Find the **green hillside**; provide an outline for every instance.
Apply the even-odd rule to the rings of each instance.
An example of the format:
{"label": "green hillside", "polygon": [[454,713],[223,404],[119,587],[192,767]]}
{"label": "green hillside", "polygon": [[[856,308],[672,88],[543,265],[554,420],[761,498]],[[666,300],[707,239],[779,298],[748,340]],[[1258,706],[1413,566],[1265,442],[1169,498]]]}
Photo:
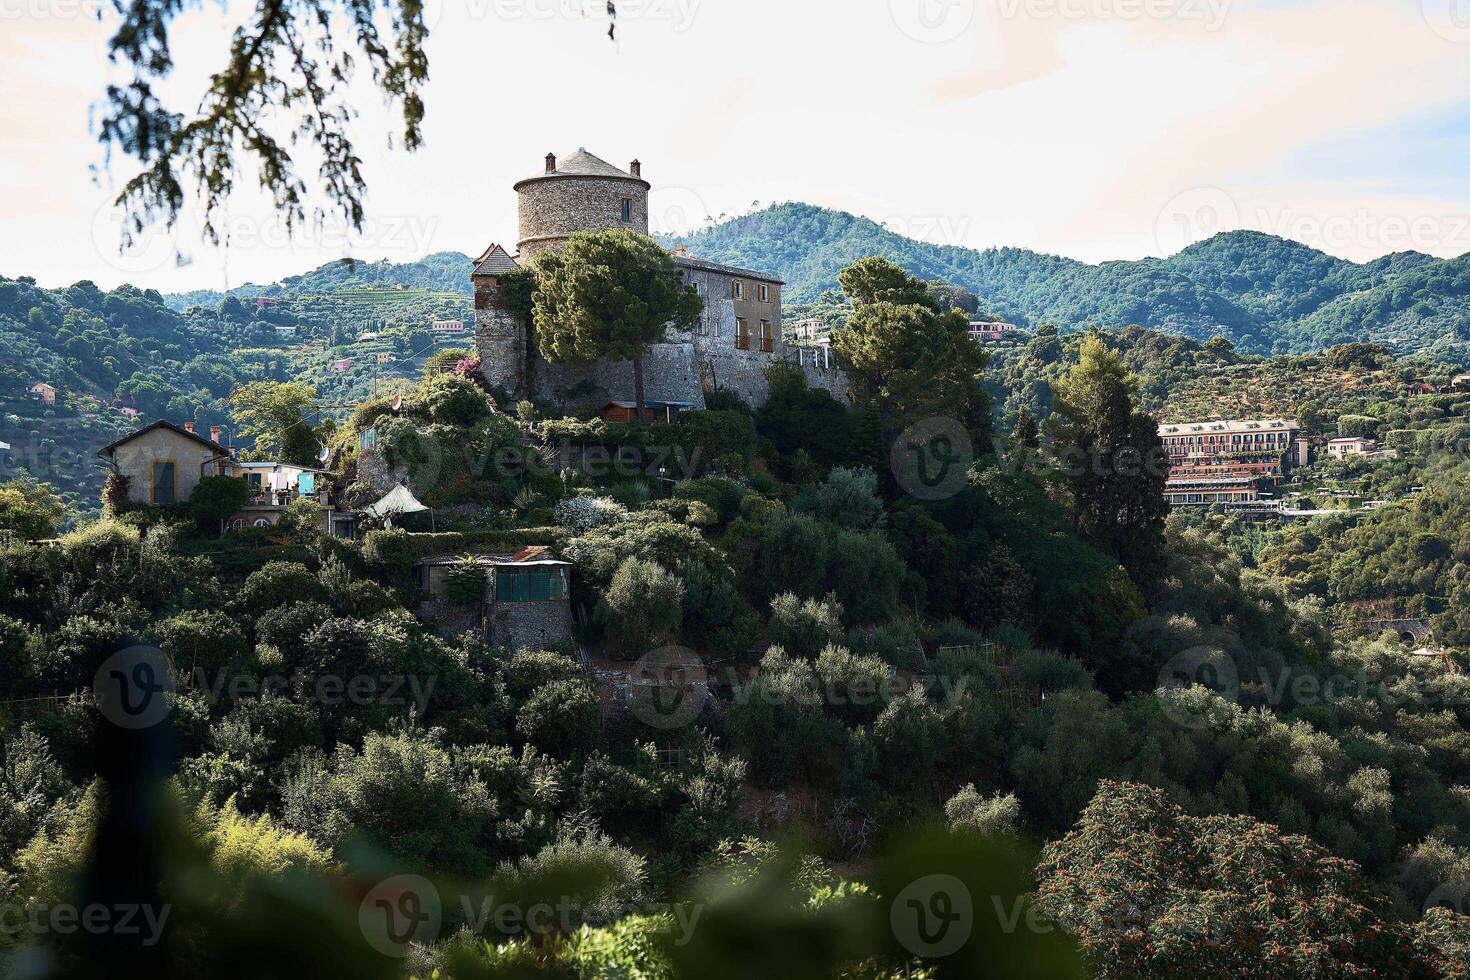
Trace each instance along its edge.
{"label": "green hillside", "polygon": [[1052,322],[1067,330],[1097,324],[1115,328],[1135,324],[1202,340],[1220,334],[1246,354],[1301,353],[1351,341],[1384,342],[1401,352],[1424,352],[1460,363],[1470,361],[1470,315],[1464,259],[1442,261],[1420,253],[1398,253],[1360,264],[1339,259],[1301,244],[1256,232],[1230,232],[1197,244],[1169,258],[1091,264],[1016,248],[978,250],[913,241],[865,218],[803,204],[782,204],[705,229],[684,240],[694,254],[708,259],[772,271],[785,279],[790,302],[811,302],[836,286],[837,271],[859,258],[880,253],[922,278],[965,286],[982,298],[982,308],[1028,325]]}

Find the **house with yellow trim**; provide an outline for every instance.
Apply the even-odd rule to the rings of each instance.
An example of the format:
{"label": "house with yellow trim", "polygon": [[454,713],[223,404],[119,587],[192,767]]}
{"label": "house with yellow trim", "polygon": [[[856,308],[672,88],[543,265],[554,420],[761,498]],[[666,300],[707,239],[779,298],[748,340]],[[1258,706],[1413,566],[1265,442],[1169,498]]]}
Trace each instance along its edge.
{"label": "house with yellow trim", "polygon": [[251,494],[247,504],[226,522],[228,529],[277,526],[287,507],[301,499],[313,500],[321,507],[323,529],[342,537],[352,534],[353,514],[336,510],[332,499],[329,471],[274,461],[251,462],[238,460],[235,450],[220,442],[221,428],[212,426],[208,439],[196,432],[192,421],[181,426],[161,419],[108,444],[98,452],[127,482],[127,501],[136,506],[165,506],[188,503],[201,480],[209,475],[239,478],[249,483]]}

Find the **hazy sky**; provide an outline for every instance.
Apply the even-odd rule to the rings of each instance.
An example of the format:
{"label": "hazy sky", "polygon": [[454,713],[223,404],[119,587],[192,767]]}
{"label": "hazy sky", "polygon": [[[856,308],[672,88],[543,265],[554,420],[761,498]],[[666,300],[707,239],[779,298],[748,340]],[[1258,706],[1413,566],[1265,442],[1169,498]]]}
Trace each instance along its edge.
{"label": "hazy sky", "polygon": [[[863,214],[919,239],[978,247],[1014,245],[1095,261],[1166,254],[1223,228],[1257,227],[1357,260],[1410,248],[1450,257],[1470,251],[1470,0],[621,0],[617,43],[607,41],[602,0],[428,0],[431,27],[426,146],[414,155],[388,148],[389,118],[365,84],[354,93],[370,189],[368,229],[350,238],[334,225],[289,241],[253,188],[229,205],[235,244],[226,252],[201,245],[196,214],[187,216],[175,237],[158,235],[137,253],[119,258],[107,179],[97,187],[88,170],[102,158],[89,130],[88,110],[112,75],[102,46],[112,22],[95,18],[97,0],[0,0],[0,273],[58,285],[84,278],[176,290],[274,280],[344,255],[402,260],[445,249],[475,253],[493,240],[515,247],[515,179],[540,171],[544,154],[586,148],[621,167],[637,156],[654,188],[653,223],[672,230],[777,201],[804,201]],[[173,43],[180,63],[169,89],[181,106],[195,102],[207,72],[221,65],[230,27],[249,7],[207,3],[178,20]],[[116,161],[111,182],[128,177],[126,161]]]}

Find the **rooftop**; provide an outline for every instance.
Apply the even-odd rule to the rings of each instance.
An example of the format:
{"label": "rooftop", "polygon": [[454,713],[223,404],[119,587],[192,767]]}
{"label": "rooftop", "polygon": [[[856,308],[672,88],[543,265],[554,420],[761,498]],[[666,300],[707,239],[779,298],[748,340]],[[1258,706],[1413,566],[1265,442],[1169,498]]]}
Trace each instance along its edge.
{"label": "rooftop", "polygon": [[[498,244],[492,244],[476,261],[473,275],[500,275],[515,271],[519,268],[515,260]],[[436,321],[436,325],[451,322],[459,323],[459,321]]]}
{"label": "rooftop", "polygon": [[651,187],[648,182],[625,171],[590,153],[584,148],[579,148],[577,152],[564,159],[553,157],[549,160],[554,168],[542,173],[536,174],[517,182],[514,188],[518,189],[523,185],[534,181],[570,177],[601,177],[619,179],[641,183],[647,188]]}
{"label": "rooftop", "polygon": [[1276,431],[1292,431],[1299,428],[1299,423],[1295,421],[1276,419],[1262,420],[1225,420],[1185,423],[1164,423],[1159,426],[1159,435],[1223,434],[1237,434]]}
{"label": "rooftop", "polygon": [[166,420],[160,420],[129,433],[110,443],[98,451],[98,456],[109,457],[115,449],[147,433],[162,428],[170,430],[177,434],[196,441],[206,447],[215,451],[221,456],[230,456],[230,450],[220,444]]}
{"label": "rooftop", "polygon": [[675,262],[683,267],[749,278],[778,285],[785,284],[782,280],[770,274],[737,267],[729,266],[685,255],[674,254]]}

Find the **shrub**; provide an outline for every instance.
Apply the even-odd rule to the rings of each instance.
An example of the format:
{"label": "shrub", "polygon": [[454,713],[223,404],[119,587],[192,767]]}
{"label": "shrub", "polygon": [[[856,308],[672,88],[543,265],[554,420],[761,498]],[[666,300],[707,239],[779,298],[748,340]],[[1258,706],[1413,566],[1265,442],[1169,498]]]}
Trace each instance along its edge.
{"label": "shrub", "polygon": [[982,796],[973,784],[968,784],[945,804],[944,811],[950,829],[957,832],[967,832],[989,837],[1012,837],[1017,835],[1021,817],[1020,805],[1014,794],[998,794],[988,797]]}
{"label": "shrub", "polygon": [[553,681],[568,680],[579,678],[583,670],[576,660],[563,654],[552,651],[536,651],[522,649],[515,652],[505,664],[502,672],[509,695],[519,700],[523,699],[535,690]]}
{"label": "shrub", "polygon": [[746,603],[728,574],[713,571],[703,565],[687,562],[679,566],[678,573],[685,587],[682,635],[686,643],[699,648],[712,649],[728,657],[745,655],[759,639],[760,620]]}
{"label": "shrub", "polygon": [[604,596],[599,612],[608,633],[624,654],[634,655],[656,645],[679,627],[682,620],[684,584],[659,564],[629,557],[618,568]]}
{"label": "shrub", "polygon": [[469,378],[451,374],[442,374],[422,382],[420,390],[431,418],[435,424],[459,427],[472,426],[488,417],[490,413],[485,393]]}
{"label": "shrub", "polygon": [[749,489],[741,482],[725,477],[710,477],[678,483],[673,489],[675,498],[702,502],[713,509],[720,523],[729,523],[739,515],[741,501],[749,493]]}
{"label": "shrub", "polygon": [[886,664],[877,658],[854,655],[844,647],[828,646],[816,657],[815,668],[830,712],[850,726],[871,724],[884,708],[889,671]]}
{"label": "shrub", "polygon": [[332,617],[332,610],[321,601],[309,601],[293,602],[267,610],[256,619],[256,638],[261,643],[294,653],[300,649],[305,636]]}
{"label": "shrub", "polygon": [[769,785],[779,784],[797,775],[810,774],[840,730],[824,713],[821,692],[813,665],[808,661],[788,656],[780,647],[772,647],[762,659],[760,672],[728,709],[731,730],[748,761],[752,774]]}
{"label": "shrub", "polygon": [[852,469],[834,467],[824,482],[799,496],[793,504],[794,510],[811,514],[819,519],[850,529],[868,529],[882,525],[885,517],[884,504],[878,493],[876,474],[868,468]]}
{"label": "shrub", "polygon": [[206,476],[199,481],[190,498],[191,513],[198,522],[212,533],[223,530],[224,522],[238,512],[249,501],[251,493],[249,485],[243,478],[222,476]]}
{"label": "shrub", "polygon": [[624,506],[608,497],[597,497],[586,495],[578,495],[559,501],[554,511],[556,522],[575,535],[583,534],[596,527],[621,520],[629,513]]}
{"label": "shrub", "polygon": [[601,721],[600,705],[591,686],[582,679],[554,681],[543,685],[534,691],[517,714],[516,731],[531,745],[556,757],[567,757],[586,750],[598,735]]}
{"label": "shrub", "polygon": [[772,642],[782,646],[794,656],[809,659],[815,658],[823,648],[841,640],[843,607],[830,595],[824,600],[801,600],[791,593],[783,593],[772,600],[769,631]]}
{"label": "shrub", "polygon": [[681,444],[688,452],[691,465],[703,467],[723,466],[733,463],[741,468],[753,457],[755,446],[755,428],[750,415],[736,411],[716,410],[689,410],[680,415]]}
{"label": "shrub", "polygon": [[460,605],[474,605],[483,601],[487,584],[487,577],[485,567],[477,557],[472,555],[465,555],[456,561],[446,574],[445,593],[449,600]]}
{"label": "shrub", "polygon": [[919,669],[922,665],[922,648],[917,634],[912,625],[906,622],[896,622],[855,633],[852,639],[854,645],[875,656],[885,663],[908,669]]}
{"label": "shrub", "polygon": [[246,578],[239,593],[239,601],[249,611],[259,614],[285,604],[303,601],[326,602],[329,598],[328,591],[316,575],[303,565],[289,562],[270,562]]}
{"label": "shrub", "polygon": [[212,673],[242,663],[249,650],[246,638],[235,617],[211,610],[192,610],[174,616],[160,625],[158,632],[160,644],[167,653],[176,671],[187,676],[197,670]]}
{"label": "shrub", "polygon": [[573,925],[606,924],[625,915],[629,906],[643,901],[646,885],[645,860],[617,844],[600,831],[569,834],[543,848],[533,857],[520,860],[512,869],[502,869],[494,883],[497,894],[548,894],[560,891],[558,909],[566,909]]}

